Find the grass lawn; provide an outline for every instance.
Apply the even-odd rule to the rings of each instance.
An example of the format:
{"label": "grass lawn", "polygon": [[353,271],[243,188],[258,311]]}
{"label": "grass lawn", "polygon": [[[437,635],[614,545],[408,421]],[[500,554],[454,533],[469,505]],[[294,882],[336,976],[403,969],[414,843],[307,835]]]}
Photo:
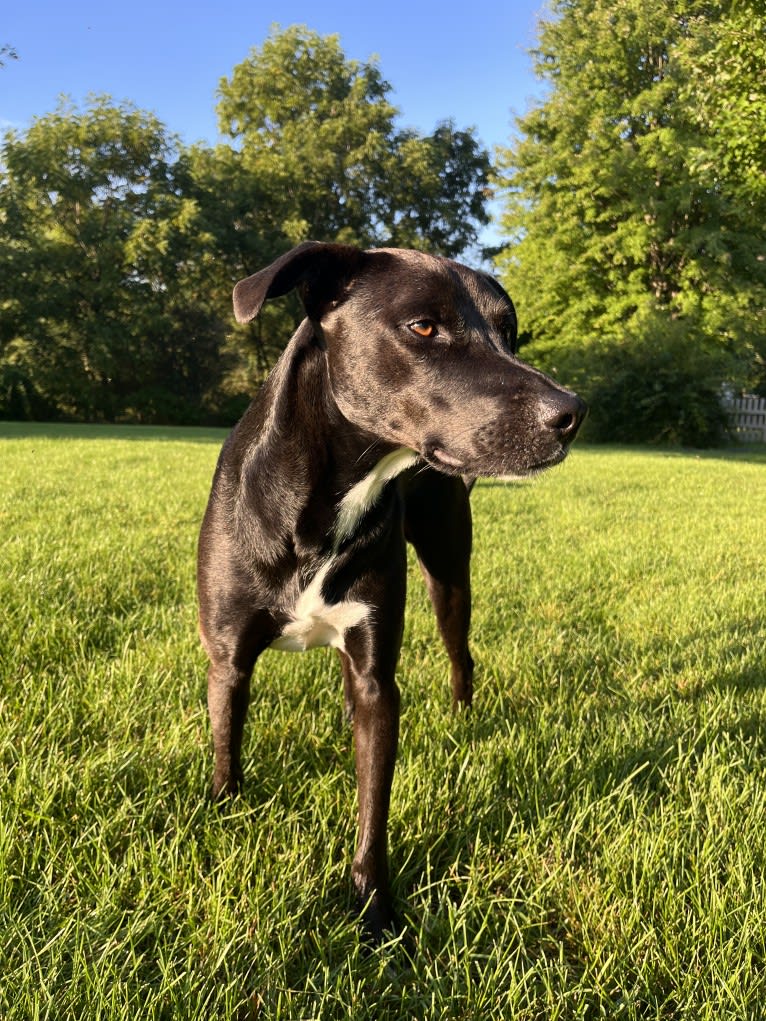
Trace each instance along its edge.
{"label": "grass lawn", "polygon": [[393,886],[408,928],[398,941],[371,954],[358,944],[348,873],[356,835],[352,737],[343,720],[338,664],[329,649],[298,656],[269,652],[258,662],[245,749],[246,792],[228,808],[216,811],[204,798],[212,764],[204,695],[205,660],[197,641],[194,572],[196,538],[222,433],[201,431],[0,425],[0,432],[0,1016],[6,1021],[81,1019],[541,1019],[758,1019],[766,1001],[766,451],[762,448],[704,453],[577,447],[565,465],[531,484],[480,483],[474,494],[475,530],[473,652],[478,665],[474,712],[451,714],[446,665],[421,582],[413,565],[400,683],[404,713],[390,826]]}

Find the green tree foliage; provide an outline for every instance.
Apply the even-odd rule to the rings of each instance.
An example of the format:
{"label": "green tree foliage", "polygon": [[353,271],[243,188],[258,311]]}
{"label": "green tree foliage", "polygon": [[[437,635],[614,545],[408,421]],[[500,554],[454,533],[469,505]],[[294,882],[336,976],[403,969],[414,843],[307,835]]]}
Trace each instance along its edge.
{"label": "green tree foliage", "polygon": [[277,243],[302,241],[308,236],[352,242],[368,237],[377,209],[375,186],[386,166],[395,110],[385,98],[390,89],[375,65],[346,60],[336,36],[322,37],[298,26],[274,33],[220,84],[219,129],[238,149],[242,164],[262,188],[264,206],[252,208],[262,235],[270,230]]}
{"label": "green tree foliage", "polygon": [[722,8],[722,15],[714,20],[698,15],[692,31],[680,43],[680,54],[686,73],[682,96],[689,104],[692,118],[697,130],[690,147],[690,156],[697,174],[713,188],[724,186],[735,193],[744,205],[752,205],[754,222],[766,222],[766,10],[763,3],[736,0]]}
{"label": "green tree foliage", "polygon": [[[511,241],[499,260],[505,282],[517,300],[533,359],[582,388],[592,401],[591,436],[709,442],[713,436],[693,423],[709,421],[715,434],[720,422],[717,391],[724,378],[753,383],[757,374],[766,292],[763,199],[763,81],[765,76],[763,14],[744,1],[734,14],[729,0],[694,0],[681,5],[672,0],[553,0],[551,19],[541,24],[535,69],[549,85],[545,99],[518,122],[519,138],[502,156],[502,182],[508,190],[504,224]],[[673,399],[657,401],[657,392],[673,389]],[[758,140],[749,134],[760,122]]]}
{"label": "green tree foliage", "polygon": [[472,134],[444,121],[428,137],[395,128],[397,111],[386,99],[390,89],[375,64],[346,60],[337,39],[294,28],[274,33],[222,82],[218,112],[224,141],[216,146],[182,147],[155,117],[102,97],[81,110],[66,105],[4,139],[0,169],[0,225],[5,243],[0,248],[0,416],[155,421],[231,420],[238,414],[286,340],[299,309],[269,304],[255,325],[234,326],[230,311],[232,285],[305,237],[365,244],[405,244],[453,255],[476,243],[479,227],[487,222],[489,158]]}
{"label": "green tree foliage", "polygon": [[397,109],[388,102],[390,87],[373,61],[362,63],[345,58],[337,36],[321,36],[299,25],[281,31],[275,30],[260,49],[256,48],[220,85],[219,130],[230,139],[255,188],[251,213],[261,234],[271,237],[276,247],[310,238],[368,245],[407,244],[454,256],[476,243],[479,228],[489,221],[485,210],[491,161],[470,131],[460,131],[450,122],[443,122],[428,136],[396,128]]}
{"label": "green tree foliage", "polygon": [[412,247],[452,257],[476,246],[479,227],[490,222],[485,207],[491,193],[488,186],[490,167],[488,156],[471,131],[458,130],[453,121],[443,121],[427,136],[420,136],[408,130],[397,135],[389,157],[387,170],[380,184],[382,214],[377,225],[377,241],[403,247]]}
{"label": "green tree foliage", "polygon": [[[340,241],[364,247],[386,245],[421,248],[453,257],[476,244],[479,228],[488,222],[490,159],[470,130],[459,131],[451,121],[438,124],[430,136],[396,128],[397,109],[387,100],[391,89],[374,61],[364,63],[346,59],[337,36],[322,36],[300,25],[282,30],[277,29],[220,83],[218,111],[219,129],[226,142],[215,149],[195,152],[197,175],[206,182],[198,198],[234,279],[257,270],[291,245],[307,239]],[[260,376],[273,361],[299,310],[295,298],[283,303],[267,305],[256,322],[234,330],[230,341],[239,353],[226,383],[235,392],[246,377]]]}
{"label": "green tree foliage", "polygon": [[84,112],[63,105],[56,113],[35,120],[24,136],[9,133],[3,147],[4,174],[0,183],[0,205],[5,243],[0,260],[3,281],[0,335],[0,405],[7,416],[83,417],[90,420],[136,418],[184,419],[207,386],[219,328],[197,285],[212,254],[205,252],[205,239],[196,228],[194,203],[182,195],[175,142],[156,119],[131,107],[97,99]]}

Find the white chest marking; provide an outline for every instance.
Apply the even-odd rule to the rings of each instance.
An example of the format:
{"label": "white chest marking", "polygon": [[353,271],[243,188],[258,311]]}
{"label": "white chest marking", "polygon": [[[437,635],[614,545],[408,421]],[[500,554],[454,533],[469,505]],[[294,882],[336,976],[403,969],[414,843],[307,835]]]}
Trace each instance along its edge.
{"label": "white chest marking", "polygon": [[342,540],[351,535],[357,522],[377,501],[387,483],[418,460],[419,455],[409,448],[403,447],[393,451],[381,459],[370,472],[348,491],[341,501],[335,527],[335,547],[337,548]]}
{"label": "white chest marking", "polygon": [[321,592],[322,585],[333,564],[330,558],[323,566],[299,597],[292,612],[292,619],[284,628],[281,635],[272,643],[271,648],[283,651],[302,651],[321,646],[330,646],[343,649],[346,631],[364,621],[370,612],[370,607],[362,602],[347,600],[332,604],[325,602]]}
{"label": "white chest marking", "polygon": [[381,459],[371,472],[348,491],[341,501],[333,535],[333,553],[299,596],[291,613],[291,619],[277,639],[271,644],[271,648],[283,651],[302,651],[321,646],[330,646],[344,650],[345,635],[347,631],[368,619],[372,609],[368,604],[352,600],[345,600],[335,603],[327,603],[322,596],[322,585],[332,567],[341,542],[353,533],[355,525],[379,498],[386,483],[415,462],[419,455],[407,448],[399,448]]}

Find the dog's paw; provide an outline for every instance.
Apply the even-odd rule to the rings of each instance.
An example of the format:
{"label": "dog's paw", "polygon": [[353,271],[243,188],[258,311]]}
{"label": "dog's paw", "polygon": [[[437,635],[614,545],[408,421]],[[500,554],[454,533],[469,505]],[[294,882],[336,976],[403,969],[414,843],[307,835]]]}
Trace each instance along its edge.
{"label": "dog's paw", "polygon": [[401,930],[400,922],[389,900],[375,893],[365,901],[358,899],[357,904],[357,912],[359,919],[362,939],[367,946],[374,948],[397,937]]}
{"label": "dog's paw", "polygon": [[211,801],[216,804],[222,804],[236,797],[240,792],[242,788],[243,780],[241,773],[224,776],[215,775],[209,789],[209,796]]}

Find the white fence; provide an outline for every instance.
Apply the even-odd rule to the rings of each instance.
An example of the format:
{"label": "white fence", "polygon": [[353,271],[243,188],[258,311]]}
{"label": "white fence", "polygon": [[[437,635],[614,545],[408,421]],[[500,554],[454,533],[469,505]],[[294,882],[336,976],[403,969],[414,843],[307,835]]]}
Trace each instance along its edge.
{"label": "white fence", "polygon": [[724,399],[724,406],[730,418],[730,427],[735,436],[740,440],[746,442],[766,442],[766,398],[749,395],[743,395],[738,397],[728,396]]}

